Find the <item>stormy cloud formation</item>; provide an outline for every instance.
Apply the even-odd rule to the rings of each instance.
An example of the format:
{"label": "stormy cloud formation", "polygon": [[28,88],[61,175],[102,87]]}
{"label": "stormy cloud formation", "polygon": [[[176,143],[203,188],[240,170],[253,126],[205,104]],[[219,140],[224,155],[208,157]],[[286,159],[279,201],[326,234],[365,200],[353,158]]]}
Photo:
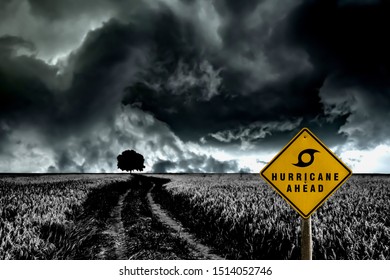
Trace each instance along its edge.
{"label": "stormy cloud formation", "polygon": [[356,172],[389,172],[390,148],[390,57],[388,35],[390,23],[390,2],[377,0],[223,0],[219,1],[201,0],[85,0],[81,1],[19,0],[0,0],[0,172],[117,172],[116,156],[126,149],[134,149],[145,157],[146,172],[257,172],[303,127],[308,127]]}

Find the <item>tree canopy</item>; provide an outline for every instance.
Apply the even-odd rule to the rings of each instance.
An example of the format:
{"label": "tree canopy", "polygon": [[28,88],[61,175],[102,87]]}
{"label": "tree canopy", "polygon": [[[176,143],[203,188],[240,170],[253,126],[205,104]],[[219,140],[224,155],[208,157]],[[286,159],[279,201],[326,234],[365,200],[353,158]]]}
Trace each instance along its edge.
{"label": "tree canopy", "polygon": [[134,170],[141,171],[145,168],[144,163],[144,157],[140,154],[136,152],[133,150],[126,150],[121,153],[123,154],[118,155],[117,160],[117,167],[122,170],[125,171],[130,171],[130,172]]}

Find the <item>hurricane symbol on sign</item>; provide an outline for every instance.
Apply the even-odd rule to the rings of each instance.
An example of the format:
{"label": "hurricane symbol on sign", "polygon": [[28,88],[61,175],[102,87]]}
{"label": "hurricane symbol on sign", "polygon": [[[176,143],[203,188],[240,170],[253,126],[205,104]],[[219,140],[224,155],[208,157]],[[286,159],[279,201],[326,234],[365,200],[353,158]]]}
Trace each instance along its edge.
{"label": "hurricane symbol on sign", "polygon": [[[306,149],[302,151],[301,151],[298,156],[298,162],[292,165],[294,165],[300,167],[306,167],[311,165],[314,161],[314,153],[318,152],[320,152],[314,149]],[[307,162],[305,162],[302,160],[302,156],[305,154],[309,154],[310,158],[311,159]]]}

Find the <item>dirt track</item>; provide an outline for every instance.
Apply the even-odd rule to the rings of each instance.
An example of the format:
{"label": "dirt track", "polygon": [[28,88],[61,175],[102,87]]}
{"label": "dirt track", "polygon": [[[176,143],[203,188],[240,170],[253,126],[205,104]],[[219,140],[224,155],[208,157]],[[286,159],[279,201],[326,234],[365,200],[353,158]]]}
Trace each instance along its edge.
{"label": "dirt track", "polygon": [[193,235],[184,229],[180,223],[176,221],[164,210],[155,202],[151,193],[152,188],[162,187],[163,181],[157,178],[141,176],[134,176],[127,191],[119,196],[117,205],[112,209],[104,231],[102,233],[109,241],[101,244],[99,252],[97,256],[98,259],[222,259],[222,258],[210,252],[210,248],[199,243]]}
{"label": "dirt track", "polygon": [[[149,191],[147,195],[148,202],[152,212],[155,217],[157,217],[160,222],[166,226],[174,230],[179,237],[183,239],[198,253],[204,256],[204,258],[213,260],[222,259],[221,257],[212,253],[210,248],[202,244],[196,239],[194,235],[189,232],[183,227],[181,223],[175,220],[170,216],[168,212],[161,208],[159,204],[155,203],[151,192],[155,186],[155,184]],[[157,186],[160,187],[162,186]]]}
{"label": "dirt track", "polygon": [[115,206],[110,215],[112,217],[108,221],[108,228],[102,233],[108,236],[107,237],[113,241],[114,248],[107,248],[107,246],[103,245],[100,252],[98,256],[99,259],[108,259],[108,251],[113,251],[116,259],[126,259],[125,238],[125,232],[122,219],[122,210],[124,202],[125,197],[129,194],[130,190],[129,189],[126,193],[122,194],[119,198],[118,204]]}

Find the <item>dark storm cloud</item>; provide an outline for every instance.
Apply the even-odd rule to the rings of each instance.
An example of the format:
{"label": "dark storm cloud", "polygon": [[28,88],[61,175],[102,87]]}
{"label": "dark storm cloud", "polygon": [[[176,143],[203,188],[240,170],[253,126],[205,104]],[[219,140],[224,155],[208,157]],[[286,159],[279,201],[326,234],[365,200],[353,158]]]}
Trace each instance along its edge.
{"label": "dark storm cloud", "polygon": [[[35,128],[45,136],[42,141],[53,148],[56,167],[60,170],[87,170],[85,166],[105,156],[97,150],[105,150],[110,143],[94,139],[91,143],[88,135],[101,124],[109,126],[116,118],[115,111],[120,101],[141,108],[169,126],[180,139],[196,141],[209,135],[218,135],[256,124],[261,119],[267,128],[267,122],[287,122],[315,116],[320,109],[316,89],[321,86],[322,76],[317,73],[309,73],[311,68],[303,62],[290,67],[289,61],[304,60],[304,56],[295,52],[288,54],[283,48],[278,55],[273,53],[273,40],[278,44],[278,36],[269,36],[271,24],[284,25],[283,18],[285,11],[279,9],[268,0],[258,4],[250,4],[240,12],[229,1],[215,8],[215,16],[219,18],[219,24],[208,20],[201,22],[195,15],[206,5],[213,6],[205,2],[191,2],[173,7],[168,4],[137,14],[129,23],[112,19],[96,30],[89,32],[80,48],[70,55],[66,65],[49,66],[43,61],[31,55],[15,56],[10,51],[4,55],[6,62],[1,69],[2,111],[5,121],[15,128],[21,124]],[[32,13],[47,20],[62,22],[84,12],[86,6],[81,5],[76,12],[74,2],[65,4],[49,1],[32,1],[30,5]],[[175,139],[166,133],[158,136],[163,144],[159,148],[153,141],[149,143],[150,149],[168,148],[178,153],[183,149],[175,144]],[[9,49],[22,47],[32,49],[32,43],[20,37],[4,37],[3,44]],[[262,5],[267,5],[270,15],[262,22],[245,22],[245,14],[255,10],[262,15]],[[119,133],[114,136],[124,143],[135,145],[139,139],[132,133]],[[210,162],[204,166],[213,170],[232,168],[202,155],[202,162]],[[190,161],[197,166],[202,166],[192,155],[179,159],[177,166],[181,168]],[[256,46],[262,39],[270,45],[257,50]],[[106,6],[106,2],[98,2],[92,12]],[[145,127],[141,134],[154,134]],[[231,33],[235,26],[243,32]],[[212,26],[215,32],[204,33]],[[123,100],[124,90],[127,86],[126,95]]]}
{"label": "dark storm cloud", "polygon": [[[388,118],[389,90],[389,43],[385,40],[389,23],[389,3],[382,1],[322,0],[300,1],[269,0],[257,1],[165,1],[63,1],[0,1],[5,12],[0,20],[0,152],[10,158],[21,159],[27,150],[29,155],[50,156],[49,171],[116,170],[116,154],[128,148],[142,152],[153,170],[212,171],[217,172],[240,171],[236,161],[220,161],[202,152],[200,148],[219,147],[236,154],[247,150],[252,152],[260,147],[265,150],[279,148],[303,126],[308,126],[328,145],[339,145],[350,139],[363,148],[372,136],[371,146],[388,140],[389,132],[382,119]],[[67,58],[55,63],[62,54]],[[37,134],[28,134],[31,129]]]}
{"label": "dark storm cloud", "polygon": [[175,170],[176,168],[176,163],[173,162],[169,160],[159,160],[158,162],[154,163],[152,170],[153,173],[166,173],[170,171],[168,170]]}
{"label": "dark storm cloud", "polygon": [[[148,61],[142,43],[142,35],[129,26],[112,20],[101,29],[89,33],[82,47],[72,54],[69,58],[67,68],[61,73],[59,67],[48,65],[43,61],[31,56],[12,56],[10,52],[2,57],[5,63],[0,65],[0,82],[2,97],[1,112],[10,122],[18,119],[23,122],[36,125],[50,137],[63,137],[61,135],[78,134],[92,124],[102,121],[111,116],[111,112],[115,110],[120,103],[123,93],[123,88],[134,80],[137,73]],[[59,90],[59,85],[64,76],[70,77],[68,83],[64,90]],[[12,38],[13,46],[18,48],[21,43],[26,44],[22,39]],[[3,37],[0,46],[9,46],[11,39]],[[17,117],[11,119],[11,115]]]}
{"label": "dark storm cloud", "polygon": [[92,20],[92,19],[100,17],[103,15],[109,15],[111,19],[112,17],[119,18],[125,21],[130,19],[125,17],[128,16],[142,13],[145,8],[149,6],[148,4],[159,1],[151,0],[137,0],[133,1],[123,0],[85,0],[81,1],[77,0],[55,1],[49,0],[27,0],[32,14],[35,16],[43,18],[53,22],[59,21],[66,22],[70,19],[78,19],[82,17],[86,17]]}
{"label": "dark storm cloud", "polygon": [[389,144],[390,134],[386,120],[390,119],[390,87],[375,86],[370,83],[365,83],[364,80],[357,81],[335,75],[329,78],[321,91],[321,95],[325,106],[324,108],[331,120],[334,116],[347,115],[346,121],[341,127],[341,131],[347,135],[350,141],[359,149],[371,149],[380,144]]}
{"label": "dark storm cloud", "polygon": [[[380,71],[388,71],[390,59],[388,50],[390,44],[386,37],[388,33],[390,5],[387,1],[330,1],[318,0],[316,1],[307,1],[293,12],[290,16],[292,23],[290,33],[295,43],[304,48],[309,54],[311,59],[316,67],[321,67],[325,72],[342,71],[348,72],[351,75],[359,75],[357,78],[375,79],[378,74],[381,75],[387,74]],[[371,5],[361,5],[361,3],[371,3]]]}
{"label": "dark storm cloud", "polygon": [[43,62],[30,56],[14,56],[22,49],[33,50],[35,45],[21,38],[10,36],[4,36],[0,38],[0,50],[2,50],[0,57],[2,62],[0,65],[0,115],[3,119],[7,119],[12,125],[22,119],[26,119],[26,115],[30,117],[29,121],[38,121],[42,117],[46,117],[51,114],[53,94],[49,88],[51,86],[56,74],[54,69]]}
{"label": "dark storm cloud", "polygon": [[44,0],[27,0],[31,8],[31,12],[35,15],[47,18],[54,21],[66,19],[70,17],[77,17],[87,12],[87,11],[92,12],[98,10],[110,9],[113,6],[109,4],[109,1],[99,0],[91,0],[93,1],[85,0],[81,1],[75,0],[60,1]]}
{"label": "dark storm cloud", "polygon": [[[84,172],[83,168],[75,163],[72,156],[69,153],[65,152],[61,154],[57,162],[57,168],[63,172],[65,172],[74,171],[83,173]],[[49,166],[48,172],[49,171],[52,170]]]}
{"label": "dark storm cloud", "polygon": [[0,37],[0,55],[4,57],[5,56],[15,55],[16,54],[18,50],[22,50],[24,49],[28,51],[34,51],[35,47],[33,43],[18,37],[16,36],[7,35]]}
{"label": "dark storm cloud", "polygon": [[[64,57],[81,45],[84,37],[91,29],[95,29],[101,26],[115,14],[116,6],[120,1],[51,1],[46,1],[12,0],[5,3],[2,1],[2,6],[0,10],[0,36],[8,35],[12,35],[23,38],[34,43],[37,49],[37,57],[49,61],[53,64],[61,57]],[[131,4],[127,6],[131,9]]]}
{"label": "dark storm cloud", "polygon": [[389,143],[390,133],[384,120],[389,118],[388,106],[390,101],[390,43],[387,39],[390,22],[390,3],[386,1],[360,1],[356,0],[330,1],[319,1],[305,1],[290,14],[290,38],[294,45],[306,50],[314,67],[325,73],[327,77],[325,84],[320,93],[321,101],[324,105],[324,109],[330,121],[341,115],[347,116],[345,124],[341,124],[340,131],[349,137],[349,140],[360,148],[371,148],[381,143]]}
{"label": "dark storm cloud", "polygon": [[12,1],[13,0],[4,0],[0,1],[0,15],[4,15],[6,12],[8,7]]}
{"label": "dark storm cloud", "polygon": [[72,71],[72,84],[65,94],[66,100],[62,107],[68,109],[60,117],[60,122],[73,124],[84,120],[88,123],[92,121],[99,121],[101,117],[105,117],[107,112],[111,111],[113,106],[116,106],[120,102],[123,89],[127,84],[132,82],[137,72],[147,60],[145,55],[140,37],[133,29],[122,25],[114,20],[107,22],[103,28],[89,33],[82,47],[75,53],[70,56],[69,60],[70,65],[68,70]]}
{"label": "dark storm cloud", "polygon": [[[210,134],[215,134],[248,126],[252,126],[260,120],[265,123],[274,121],[289,122],[302,118],[307,121],[321,114],[322,108],[318,94],[325,77],[323,73],[312,68],[305,61],[305,55],[297,51],[285,49],[281,40],[285,31],[285,9],[280,9],[270,1],[246,1],[237,8],[235,2],[219,1],[217,7],[221,23],[218,33],[221,40],[221,46],[217,47],[199,35],[190,20],[179,18],[169,10],[162,16],[155,19],[155,32],[151,39],[157,47],[156,54],[153,61],[155,68],[143,75],[138,83],[128,87],[124,104],[132,104],[152,113],[158,119],[167,123],[180,138],[186,141],[196,141]],[[263,9],[268,9],[270,13],[257,23],[255,16],[263,14]],[[289,6],[293,6],[290,1]]]}
{"label": "dark storm cloud", "polygon": [[[13,150],[8,161],[21,161],[25,163],[17,168],[25,170],[37,168],[37,166],[27,166],[32,163],[22,156],[22,151],[32,140],[31,136],[23,132],[32,129],[41,135],[40,144],[44,147],[48,147],[53,160],[50,171],[81,172],[91,170],[100,171],[99,164],[107,170],[117,170],[113,159],[123,146],[137,142],[137,137],[127,131],[119,132],[114,128],[123,93],[123,88],[134,80],[136,73],[148,61],[138,32],[132,27],[113,20],[104,25],[101,29],[89,33],[82,46],[70,56],[65,67],[49,65],[32,55],[17,55],[21,48],[34,50],[32,43],[16,36],[4,36],[0,38],[1,59],[0,70],[0,118],[1,132],[0,139],[2,156],[8,151]],[[101,140],[94,130],[103,131],[109,128],[106,139]],[[141,130],[138,137],[147,139],[146,133]],[[116,137],[122,142],[114,146],[112,140]],[[42,149],[38,148],[37,152],[42,153]],[[19,140],[22,145],[15,145]]]}

